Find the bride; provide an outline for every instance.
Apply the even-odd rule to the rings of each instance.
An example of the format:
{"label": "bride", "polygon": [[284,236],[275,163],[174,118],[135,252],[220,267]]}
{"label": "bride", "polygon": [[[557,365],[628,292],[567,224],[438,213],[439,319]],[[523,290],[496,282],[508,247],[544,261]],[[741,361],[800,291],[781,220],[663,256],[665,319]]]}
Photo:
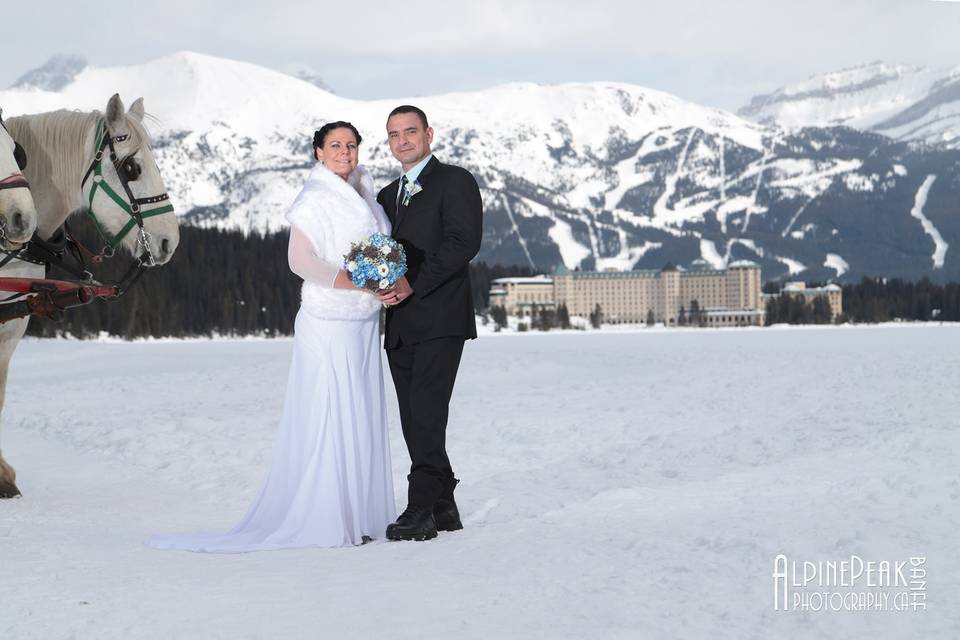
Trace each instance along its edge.
{"label": "bride", "polygon": [[287,215],[291,228],[288,256],[291,270],[304,279],[285,400],[270,469],[261,490],[244,518],[226,534],[155,536],[146,543],[155,548],[229,553],[282,548],[350,546],[381,537],[396,515],[389,453],[379,331],[380,300],[373,294],[353,286],[350,276],[339,267],[352,242],[363,239],[375,232],[390,234],[390,225],[377,199],[369,173],[357,163],[361,136],[352,124],[340,121],[327,124],[315,133],[313,144],[317,162]]}

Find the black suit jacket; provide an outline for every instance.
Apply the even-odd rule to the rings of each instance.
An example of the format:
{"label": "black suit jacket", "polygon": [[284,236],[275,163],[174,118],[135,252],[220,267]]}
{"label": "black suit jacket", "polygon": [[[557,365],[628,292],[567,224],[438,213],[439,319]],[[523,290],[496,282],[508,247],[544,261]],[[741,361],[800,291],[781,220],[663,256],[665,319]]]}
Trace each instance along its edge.
{"label": "black suit jacket", "polygon": [[469,172],[462,168],[442,163],[433,156],[417,178],[423,190],[412,197],[406,207],[397,205],[398,178],[380,191],[377,198],[392,223],[392,236],[403,245],[407,258],[408,271],[406,276],[415,293],[399,305],[388,308],[386,315],[385,346],[388,350],[401,344],[413,344],[440,337],[476,338],[475,314],[467,264],[479,251],[482,235],[482,202],[477,182]]}

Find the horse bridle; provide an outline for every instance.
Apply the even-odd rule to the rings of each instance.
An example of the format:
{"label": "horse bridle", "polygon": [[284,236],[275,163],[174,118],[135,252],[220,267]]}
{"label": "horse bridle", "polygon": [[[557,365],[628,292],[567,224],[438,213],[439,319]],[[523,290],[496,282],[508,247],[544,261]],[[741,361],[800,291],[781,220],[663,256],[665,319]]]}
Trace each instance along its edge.
{"label": "horse bridle", "polygon": [[[29,189],[29,184],[25,177],[21,173],[17,173],[0,180],[0,190],[18,188],[25,188]],[[21,172],[27,167],[27,157],[24,148],[14,139],[14,157]],[[0,118],[0,125],[9,135],[9,131]]]}
{"label": "horse bridle", "polygon": [[[128,176],[117,168],[117,157],[114,144],[125,141],[128,136],[111,136],[102,117],[97,124],[94,159],[81,182],[81,190],[92,173],[94,183],[89,196],[87,212],[105,245],[99,254],[94,254],[73,237],[66,223],[48,240],[43,240],[35,233],[32,239],[16,250],[0,249],[0,253],[7,254],[0,261],[0,269],[14,259],[47,266],[55,265],[85,283],[94,283],[93,274],[88,270],[81,254],[88,253],[95,263],[114,255],[116,246],[136,224],[140,232],[139,240],[147,257],[146,262],[142,257],[130,265],[129,269],[113,287],[116,299],[122,296],[139,278],[147,268],[156,265],[149,243],[149,235],[144,228],[142,219],[174,211],[172,204],[141,213],[141,205],[152,204],[169,200],[169,196],[165,193],[150,198],[135,198],[130,188]],[[101,224],[93,210],[93,202],[97,189],[101,189],[130,216],[130,220],[117,235],[111,238],[109,233]],[[110,157],[127,197],[126,201],[104,181],[102,175],[102,163],[104,152],[109,147]],[[30,188],[23,175],[15,175],[0,182],[0,189],[20,187]],[[15,156],[21,171],[26,165],[26,154],[22,147],[15,141]],[[69,256],[80,266],[71,265],[64,260]],[[3,302],[19,296],[15,294]],[[6,128],[0,119],[0,126]]]}
{"label": "horse bridle", "polygon": [[[14,173],[0,180],[0,190],[20,188],[29,189],[29,184],[22,173]],[[27,165],[27,156],[23,147],[14,139],[14,157],[20,172],[24,170]],[[5,226],[0,225],[0,241],[6,242],[6,230]],[[0,117],[0,125],[9,135],[9,131]],[[19,253],[21,247],[11,250]],[[1,250],[5,252],[11,251],[4,247]],[[3,262],[0,266],[7,263]]]}
{"label": "horse bridle", "polygon": [[[174,211],[174,207],[169,204],[144,212],[140,206],[169,201],[169,195],[165,193],[145,198],[136,198],[129,185],[129,176],[119,168],[119,159],[114,145],[128,139],[127,135],[115,136],[107,129],[104,118],[98,119],[94,145],[94,157],[81,182],[81,190],[92,175],[93,185],[89,193],[87,213],[92,220],[105,246],[101,254],[105,257],[112,257],[116,246],[135,225],[139,228],[138,242],[143,246],[147,259],[147,266],[155,266],[156,262],[149,245],[149,236],[144,227],[144,219]],[[93,203],[98,188],[102,191],[127,213],[130,219],[116,235],[111,235],[103,226],[94,212]],[[103,156],[107,149],[116,174],[125,193],[126,199],[116,192],[103,178]]]}

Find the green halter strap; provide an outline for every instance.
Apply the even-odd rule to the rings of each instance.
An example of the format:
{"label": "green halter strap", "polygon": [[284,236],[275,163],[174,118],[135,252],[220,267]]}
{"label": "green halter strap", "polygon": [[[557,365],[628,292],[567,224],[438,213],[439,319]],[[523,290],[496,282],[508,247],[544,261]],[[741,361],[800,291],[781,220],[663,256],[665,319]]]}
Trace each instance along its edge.
{"label": "green halter strap", "polygon": [[[106,128],[104,120],[100,118],[97,123],[94,147],[95,153],[94,158],[81,183],[81,189],[91,175],[93,183],[89,193],[87,212],[105,245],[105,255],[112,256],[116,247],[135,225],[139,228],[142,242],[145,250],[152,261],[143,224],[143,219],[175,211],[171,204],[141,212],[141,205],[170,201],[166,193],[147,198],[135,198],[130,188],[127,177],[120,170],[116,172],[119,180],[126,193],[126,199],[118,193],[103,179],[103,161],[104,151],[109,148],[111,162],[116,169],[117,158],[114,146],[114,138]],[[94,211],[94,200],[98,190],[101,190],[123,210],[127,213],[130,218],[117,234],[111,234],[103,225]],[[121,142],[126,136],[116,138]]]}

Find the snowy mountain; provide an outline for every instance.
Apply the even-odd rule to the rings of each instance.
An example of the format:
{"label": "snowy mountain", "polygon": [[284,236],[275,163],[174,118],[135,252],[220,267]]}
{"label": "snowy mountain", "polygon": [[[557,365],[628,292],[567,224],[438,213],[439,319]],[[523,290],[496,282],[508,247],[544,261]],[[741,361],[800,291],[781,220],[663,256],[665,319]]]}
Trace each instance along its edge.
{"label": "snowy mountain", "polygon": [[303,80],[329,93],[336,93],[326,82],[320,74],[308,65],[300,63],[296,63],[287,66],[281,70],[294,77]]}
{"label": "snowy mountain", "polygon": [[945,71],[913,66],[893,65],[876,62],[871,64],[815,76],[769,94],[754,97],[748,105],[737,112],[741,116],[762,123],[791,127],[844,125],[883,134],[898,140],[920,141],[936,145],[960,146],[960,67]]}
{"label": "snowy mountain", "polygon": [[572,268],[650,268],[702,258],[717,266],[745,257],[761,263],[765,278],[848,279],[867,275],[960,278],[960,262],[949,246],[960,246],[958,151],[906,144],[878,134],[841,127],[790,129],[755,122],[642,87],[605,82],[545,86],[518,82],[481,91],[419,98],[361,101],[336,96],[295,77],[251,64],[183,52],[135,66],[84,69],[58,91],[20,87],[0,92],[0,103],[6,116],[64,108],[101,109],[116,90],[129,102],[142,95],[152,116],[155,150],[174,202],[184,219],[192,224],[269,231],[285,226],[283,215],[311,166],[310,145],[313,130],[327,120],[350,119],[365,136],[360,155],[380,184],[386,184],[399,170],[385,143],[385,116],[397,103],[414,102],[426,110],[437,133],[433,147],[439,158],[470,168],[481,184],[485,205],[485,236],[480,260],[550,269],[562,263]]}
{"label": "snowy mountain", "polygon": [[58,54],[54,56],[43,65],[24,74],[16,80],[12,86],[14,88],[26,89],[33,88],[49,91],[58,91],[72,82],[77,74],[87,66],[87,62],[82,56]]}

